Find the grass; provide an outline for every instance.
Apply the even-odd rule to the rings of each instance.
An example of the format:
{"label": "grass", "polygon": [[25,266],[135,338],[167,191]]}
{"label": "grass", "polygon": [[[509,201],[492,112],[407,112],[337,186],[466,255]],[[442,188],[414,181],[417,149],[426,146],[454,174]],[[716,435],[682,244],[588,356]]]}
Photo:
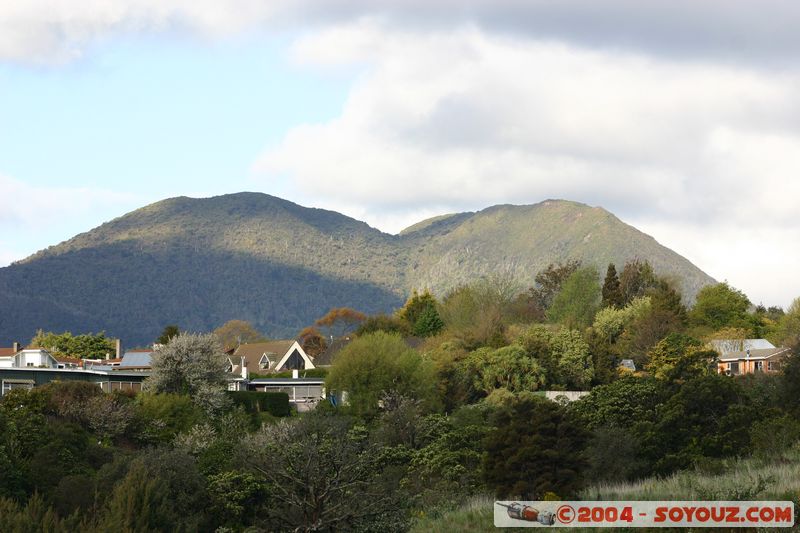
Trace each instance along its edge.
{"label": "grass", "polygon": [[489,496],[477,496],[468,500],[459,507],[435,516],[431,516],[423,514],[418,517],[410,531],[412,533],[473,533],[491,531],[496,531],[494,524],[493,506],[495,500]]}
{"label": "grass", "polygon": [[705,472],[701,470],[684,471],[662,478],[653,477],[630,483],[605,483],[594,485],[583,491],[581,498],[585,500],[723,500],[790,499],[796,502],[800,499],[800,449],[794,448],[781,456],[767,460],[758,458],[736,459],[716,464],[715,472]]}
{"label": "grass", "polygon": [[[795,447],[782,455],[770,458],[755,458],[737,459],[710,464],[704,469],[684,471],[662,478],[654,477],[627,483],[601,483],[589,487],[580,494],[581,500],[696,500],[700,501],[729,500],[794,500],[797,515],[800,508],[800,447]],[[497,531],[493,524],[493,510],[494,498],[487,496],[478,496],[465,501],[461,506],[437,515],[419,515],[410,531],[414,533],[432,532],[441,533],[469,533]],[[504,528],[504,531],[523,531],[518,528]],[[797,524],[792,530],[799,530]]]}

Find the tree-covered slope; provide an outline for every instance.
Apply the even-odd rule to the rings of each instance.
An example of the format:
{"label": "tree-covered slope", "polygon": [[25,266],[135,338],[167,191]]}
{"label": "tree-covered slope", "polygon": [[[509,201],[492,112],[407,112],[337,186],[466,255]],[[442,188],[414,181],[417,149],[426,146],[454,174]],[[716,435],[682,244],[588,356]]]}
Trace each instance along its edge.
{"label": "tree-covered slope", "polygon": [[679,277],[689,297],[712,279],[686,260],[602,209],[564,201],[550,201],[530,206],[495,206],[476,213],[453,214],[421,222],[394,237],[336,212],[302,207],[281,199],[258,193],[241,193],[204,199],[174,198],[146,206],[0,270],[0,342],[25,341],[39,328],[79,332],[103,330],[133,344],[150,342],[168,322],[193,330],[209,330],[235,317],[247,320],[271,336],[291,335],[334,306],[351,306],[367,312],[389,311],[400,305],[412,288],[429,287],[440,294],[458,284],[498,270],[513,274],[523,284],[531,284],[536,273],[551,262],[577,258],[603,269],[610,260],[620,264],[632,258],[648,259],[658,272]]}
{"label": "tree-covered slope", "polygon": [[602,275],[611,261],[621,268],[625,262],[635,258],[649,261],[657,272],[674,278],[688,298],[692,298],[700,288],[714,281],[685,258],[658,243],[655,239],[624,223],[604,209],[562,200],[548,200],[538,204],[525,206],[497,205],[473,214],[460,214],[420,223],[402,232],[403,242],[413,258],[406,276],[420,286],[427,286],[439,294],[479,276],[497,272],[510,273],[522,284],[531,285],[535,275],[551,263],[575,260],[594,265]]}

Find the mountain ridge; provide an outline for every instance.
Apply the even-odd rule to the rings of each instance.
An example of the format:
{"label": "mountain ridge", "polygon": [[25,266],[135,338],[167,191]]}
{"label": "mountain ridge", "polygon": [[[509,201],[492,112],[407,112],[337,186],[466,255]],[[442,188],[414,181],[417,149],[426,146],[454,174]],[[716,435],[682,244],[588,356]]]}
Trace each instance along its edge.
{"label": "mountain ridge", "polygon": [[563,200],[549,200],[529,205],[498,204],[475,212],[454,213],[426,219],[393,235],[335,211],[306,207],[263,193],[245,192],[207,198],[174,197],[149,204],[0,269],[0,306],[32,307],[20,313],[0,316],[0,339],[28,339],[38,327],[55,330],[100,331],[141,343],[151,341],[166,323],[177,323],[190,330],[209,330],[234,317],[249,320],[271,336],[290,336],[332,307],[347,305],[371,313],[396,309],[413,289],[429,288],[440,296],[458,285],[498,271],[509,273],[526,287],[548,263],[577,259],[603,272],[610,261],[618,265],[635,258],[650,260],[657,272],[677,278],[688,299],[713,279],[680,255],[601,208]]}

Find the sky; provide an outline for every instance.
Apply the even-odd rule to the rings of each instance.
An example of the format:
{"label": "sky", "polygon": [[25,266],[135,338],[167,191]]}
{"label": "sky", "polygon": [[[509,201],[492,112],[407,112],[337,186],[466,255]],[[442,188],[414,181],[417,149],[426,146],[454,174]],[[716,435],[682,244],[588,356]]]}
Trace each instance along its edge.
{"label": "sky", "polygon": [[0,0],[0,267],[141,206],[175,195],[202,197],[242,191],[261,191],[305,205],[338,210],[392,234],[428,216],[483,208],[499,203],[530,204],[557,197],[602,207],[688,258],[708,274],[745,292],[753,302],[786,307],[800,292],[800,109],[800,4],[794,0],[558,0],[397,1],[373,0],[227,0],[26,0]]}

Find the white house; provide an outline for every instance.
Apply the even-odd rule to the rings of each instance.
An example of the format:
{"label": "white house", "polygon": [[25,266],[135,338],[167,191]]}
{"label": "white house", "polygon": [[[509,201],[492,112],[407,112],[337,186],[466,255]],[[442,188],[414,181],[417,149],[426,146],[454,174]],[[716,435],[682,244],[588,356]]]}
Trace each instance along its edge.
{"label": "white house", "polygon": [[39,347],[34,349],[27,349],[21,350],[13,355],[0,357],[0,368],[59,368],[59,362],[46,350]]}

